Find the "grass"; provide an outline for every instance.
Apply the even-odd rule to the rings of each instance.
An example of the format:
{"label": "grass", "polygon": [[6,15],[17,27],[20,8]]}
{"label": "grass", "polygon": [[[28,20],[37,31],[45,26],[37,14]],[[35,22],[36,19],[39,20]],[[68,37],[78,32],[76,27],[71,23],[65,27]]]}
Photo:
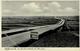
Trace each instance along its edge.
{"label": "grass", "polygon": [[80,17],[76,16],[78,17],[72,17],[68,19],[69,18],[63,17],[65,18],[61,17],[62,18],[66,20],[65,27],[63,28],[67,27],[69,27],[69,29],[67,28],[68,30],[65,29],[65,30],[57,32],[53,31],[50,31],[44,34],[47,34],[41,38],[37,41],[30,45],[28,46],[31,47],[79,47],[79,22],[78,18]]}
{"label": "grass", "polygon": [[37,16],[33,17],[25,17],[21,16],[23,17],[2,17],[2,29],[5,30],[17,28],[24,27],[29,27],[40,26],[54,24],[56,23],[61,20],[56,19],[53,17],[41,17],[39,16],[35,17]]}
{"label": "grass", "polygon": [[[31,42],[34,40],[31,40],[30,42],[27,43],[28,42],[21,43],[24,45],[20,45],[21,47],[25,46],[26,48],[26,46],[33,47],[79,47],[79,37],[75,35],[79,35],[79,16],[73,16],[71,17],[67,16],[69,17],[65,16],[63,17],[59,17],[65,19],[66,21],[64,28],[67,27],[68,30],[64,29],[63,31],[58,31],[60,32],[55,31],[51,30],[53,31],[49,31],[43,34],[43,35],[46,34],[46,35],[42,37],[37,41],[36,41],[30,44],[30,43]],[[24,17],[23,18],[21,17],[17,17],[19,18],[13,17],[3,17],[2,20],[2,29],[3,27],[2,31],[3,29],[6,30],[15,28],[26,27],[37,26],[44,25],[48,25],[57,23],[59,20],[57,20],[53,17],[33,17],[35,18],[31,17],[26,17],[28,18]],[[29,43],[29,45],[27,45],[28,43]]]}
{"label": "grass", "polygon": [[79,38],[77,36],[73,35],[74,34],[67,31],[65,32],[60,32],[54,33],[54,32],[50,34],[50,32],[47,32],[48,35],[45,36],[37,41],[30,45],[28,46],[31,47],[78,47],[79,45]]}

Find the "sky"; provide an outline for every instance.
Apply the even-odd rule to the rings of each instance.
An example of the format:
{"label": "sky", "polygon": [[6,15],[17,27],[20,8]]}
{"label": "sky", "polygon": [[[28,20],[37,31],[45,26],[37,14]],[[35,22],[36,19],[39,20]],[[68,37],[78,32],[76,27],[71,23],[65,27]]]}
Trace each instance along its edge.
{"label": "sky", "polygon": [[78,9],[79,5],[78,1],[2,1],[2,16],[73,16],[78,15],[79,9],[79,7]]}

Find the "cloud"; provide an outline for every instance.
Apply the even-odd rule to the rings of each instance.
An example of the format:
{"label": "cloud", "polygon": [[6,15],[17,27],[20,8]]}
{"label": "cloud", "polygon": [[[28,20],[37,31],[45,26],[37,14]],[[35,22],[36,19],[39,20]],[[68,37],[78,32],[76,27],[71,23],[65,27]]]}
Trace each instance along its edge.
{"label": "cloud", "polygon": [[41,11],[40,6],[35,3],[26,3],[28,4],[24,4],[22,7],[22,9],[28,10],[30,12],[42,12],[42,9]]}
{"label": "cloud", "polygon": [[52,2],[51,5],[57,7],[61,7],[61,5],[57,2]]}
{"label": "cloud", "polygon": [[68,8],[64,8],[66,9],[64,10],[69,12],[72,11],[72,12],[76,10],[70,7],[66,7]]}
{"label": "cloud", "polygon": [[31,7],[32,8],[39,8],[39,6],[34,3],[27,3],[29,4],[24,4],[24,7],[27,8]]}
{"label": "cloud", "polygon": [[[75,12],[73,12],[77,10],[78,9],[74,7],[77,7],[75,6],[70,3],[70,5],[68,5],[64,2],[65,3],[61,2],[54,2],[56,1],[52,2],[44,2],[40,1],[42,2],[14,2],[16,3],[12,2],[11,2],[8,4],[8,2],[6,2],[7,4],[2,5],[4,6],[4,7],[2,11],[3,13],[3,15],[19,15],[17,16],[22,15],[22,16],[26,15],[24,16],[31,15],[41,15],[39,16],[44,15],[75,15]],[[68,1],[67,3],[69,3]],[[12,4],[13,3],[15,4]],[[74,8],[75,8],[75,9],[74,10]],[[76,12],[76,14],[77,14],[77,13]]]}
{"label": "cloud", "polygon": [[63,12],[70,12],[70,13],[75,11],[77,10],[70,7],[65,7],[67,8],[59,9],[56,11]]}
{"label": "cloud", "polygon": [[8,9],[5,9],[1,12],[6,13],[11,13],[12,11]]}
{"label": "cloud", "polygon": [[43,7],[43,9],[48,10],[50,8],[48,7]]}
{"label": "cloud", "polygon": [[3,9],[2,12],[3,15],[8,15],[16,13],[15,12],[15,11],[8,9]]}
{"label": "cloud", "polygon": [[58,9],[59,9],[63,6],[58,2],[49,2],[47,7],[44,7],[46,10],[47,11],[51,13],[56,13]]}

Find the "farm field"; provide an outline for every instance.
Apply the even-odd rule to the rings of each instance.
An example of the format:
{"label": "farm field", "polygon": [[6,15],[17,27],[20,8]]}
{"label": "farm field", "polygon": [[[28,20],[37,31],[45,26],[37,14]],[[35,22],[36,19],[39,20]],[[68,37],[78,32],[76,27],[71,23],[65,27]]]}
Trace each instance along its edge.
{"label": "farm field", "polygon": [[54,24],[56,23],[60,20],[53,18],[55,17],[41,17],[39,16],[35,17],[37,16],[33,17],[25,17],[21,16],[23,17],[19,16],[21,17],[2,17],[2,29],[3,31],[6,30],[18,28],[23,28],[21,27],[25,28],[23,27],[29,27],[40,26]]}
{"label": "farm field", "polygon": [[6,30],[12,29],[25,27],[29,27],[40,26],[54,24],[56,23],[60,20],[58,20],[53,17],[39,17],[41,16],[37,17],[36,16],[34,17],[23,17],[19,16],[21,17],[2,17],[2,29],[3,31]]}
{"label": "farm field", "polygon": [[[42,37],[38,40],[37,41],[33,40],[31,41],[35,41],[35,42],[29,45],[26,45],[26,42],[23,43],[18,46],[23,47],[27,47],[25,46],[32,47],[79,47],[79,17],[78,16],[76,17],[72,17],[68,18],[64,17],[59,17],[65,19],[66,20],[65,27],[69,27],[69,30],[57,31],[56,32],[53,30],[47,32],[42,35],[44,37]],[[44,34],[45,34],[45,35],[44,36]]]}
{"label": "farm field", "polygon": [[66,17],[68,18],[64,17],[59,17],[65,19],[66,21],[65,25],[66,24],[65,26],[70,28],[68,29],[70,30],[65,30],[58,32],[51,31],[50,33],[50,31],[44,34],[48,34],[39,40],[35,42],[28,46],[31,47],[79,47],[79,17],[77,16],[75,17]]}
{"label": "farm field", "polygon": [[31,17],[25,16],[11,16],[13,17],[9,16],[5,16],[7,17],[2,17],[2,31],[13,29],[21,28],[28,27],[42,26],[45,25],[55,24],[59,21],[61,20],[57,19],[54,18],[60,18],[65,19],[66,23],[65,21],[65,26],[70,28],[67,28],[71,30],[69,31],[75,31],[79,32],[79,16],[31,16],[33,17],[29,16]]}

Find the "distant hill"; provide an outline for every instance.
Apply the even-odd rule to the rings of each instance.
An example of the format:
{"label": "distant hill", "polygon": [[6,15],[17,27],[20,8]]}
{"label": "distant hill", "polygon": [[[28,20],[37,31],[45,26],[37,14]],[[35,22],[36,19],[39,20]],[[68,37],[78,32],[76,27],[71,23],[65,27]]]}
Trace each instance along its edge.
{"label": "distant hill", "polygon": [[62,18],[68,20],[79,20],[79,16],[57,16],[57,18]]}

